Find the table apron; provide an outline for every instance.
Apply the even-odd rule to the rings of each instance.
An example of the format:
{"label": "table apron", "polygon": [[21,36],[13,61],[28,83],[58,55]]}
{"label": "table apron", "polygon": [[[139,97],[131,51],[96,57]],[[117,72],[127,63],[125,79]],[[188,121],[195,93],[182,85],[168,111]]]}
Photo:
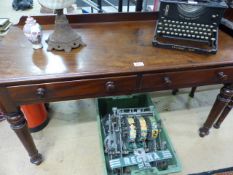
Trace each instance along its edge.
{"label": "table apron", "polygon": [[47,83],[43,83],[24,85],[10,86],[6,87],[9,94],[12,99],[17,105],[34,103],[59,101],[80,99],[83,98],[92,98],[96,97],[109,96],[124,95],[143,92],[173,89],[191,87],[207,85],[233,83],[233,67],[223,67],[219,68],[194,70],[177,71],[160,73],[135,73],[134,75],[120,76],[107,77],[92,79],[87,79],[68,81],[53,82]]}

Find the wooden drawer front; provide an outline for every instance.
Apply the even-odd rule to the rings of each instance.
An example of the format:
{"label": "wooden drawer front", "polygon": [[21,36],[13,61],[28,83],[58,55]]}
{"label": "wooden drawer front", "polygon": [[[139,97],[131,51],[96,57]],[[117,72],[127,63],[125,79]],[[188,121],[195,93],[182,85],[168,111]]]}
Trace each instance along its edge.
{"label": "wooden drawer front", "polygon": [[211,84],[218,84],[230,82],[233,82],[233,67],[231,68],[220,69],[202,70],[191,71],[173,72],[165,73],[149,74],[145,74],[142,79],[142,83],[141,88],[143,90],[160,90],[177,88],[197,86]]}
{"label": "wooden drawer front", "polygon": [[114,77],[99,79],[92,79],[72,81],[60,82],[37,84],[19,86],[15,86],[7,87],[11,97],[18,103],[26,103],[42,101],[52,101],[69,100],[79,98],[88,98],[100,96],[115,95],[120,93],[124,93],[131,92],[136,89],[136,76],[127,76],[123,77]]}

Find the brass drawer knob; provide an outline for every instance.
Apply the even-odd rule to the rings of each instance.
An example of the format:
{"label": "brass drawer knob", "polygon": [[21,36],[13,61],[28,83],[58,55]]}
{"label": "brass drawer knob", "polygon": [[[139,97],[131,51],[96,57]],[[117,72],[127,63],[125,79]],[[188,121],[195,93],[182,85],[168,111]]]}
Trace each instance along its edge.
{"label": "brass drawer knob", "polygon": [[229,78],[228,77],[224,72],[218,72],[218,76],[219,80],[224,81],[225,81]]}
{"label": "brass drawer knob", "polygon": [[170,86],[172,83],[171,79],[168,77],[164,77],[164,81],[166,85]]}
{"label": "brass drawer knob", "polygon": [[109,92],[114,92],[116,89],[115,83],[112,81],[108,81],[106,84],[106,91]]}
{"label": "brass drawer knob", "polygon": [[39,98],[43,98],[45,96],[46,92],[47,91],[43,88],[38,88],[36,92],[36,93]]}

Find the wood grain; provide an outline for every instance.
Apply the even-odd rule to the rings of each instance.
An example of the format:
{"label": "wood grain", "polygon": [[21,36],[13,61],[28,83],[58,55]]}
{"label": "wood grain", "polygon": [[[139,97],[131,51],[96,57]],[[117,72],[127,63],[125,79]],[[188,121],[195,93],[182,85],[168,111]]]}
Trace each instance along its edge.
{"label": "wood grain", "polygon": [[[58,82],[40,84],[36,84],[17,86],[11,86],[7,88],[10,95],[13,100],[18,104],[35,103],[49,101],[71,100],[73,99],[103,96],[109,96],[121,94],[131,93],[137,90],[137,76],[125,76],[123,77],[112,77],[100,79],[92,79],[72,81]],[[41,95],[38,95],[37,91],[42,89],[45,92]]]}
{"label": "wood grain", "polygon": [[[9,33],[0,43],[0,108],[7,114],[9,122],[26,149],[30,157],[31,162],[35,164],[40,164],[42,159],[36,148],[31,136],[28,131],[23,117],[18,110],[18,106],[22,104],[66,100],[104,96],[119,95],[156,90],[173,89],[191,86],[193,87],[201,85],[216,84],[227,84],[220,94],[221,99],[227,95],[228,99],[232,97],[233,72],[233,38],[225,33],[219,31],[219,52],[215,55],[203,55],[186,52],[156,48],[152,46],[152,40],[154,33],[156,13],[138,13],[134,16],[131,14],[119,14],[119,18],[114,14],[107,15],[103,14],[93,15],[79,15],[70,17],[73,27],[82,37],[87,46],[72,50],[70,53],[59,51],[48,52],[45,41],[53,29],[53,25],[43,25],[43,42],[44,48],[39,50],[33,50],[31,44],[25,37],[20,26],[12,27]],[[217,100],[207,120],[204,125],[200,130],[201,137],[208,134],[209,129],[226,104],[221,103]],[[55,17],[37,17],[36,19],[44,24],[53,23]],[[141,66],[135,66],[135,62],[141,62]],[[76,17],[80,21],[75,23]],[[24,18],[19,22],[22,25]]]}
{"label": "wood grain", "polygon": [[[142,90],[145,91],[163,90],[168,89],[173,89],[189,87],[194,87],[213,84],[224,84],[233,82],[233,67],[229,67],[231,68],[221,68],[215,69],[217,68],[206,70],[192,70],[177,72],[160,73],[152,74],[147,74],[143,75],[142,82]],[[170,83],[167,83],[165,80],[166,78],[170,80]]]}
{"label": "wood grain", "polygon": [[[70,53],[65,53],[61,51],[57,51],[47,52],[47,46],[45,42],[43,50],[33,50],[31,45],[24,36],[22,30],[17,27],[13,27],[6,38],[1,42],[0,47],[1,53],[0,58],[1,62],[0,67],[0,85],[11,85],[35,83],[56,81],[60,80],[65,81],[86,78],[98,78],[116,75],[134,75],[138,73],[158,72],[210,68],[215,68],[223,66],[233,66],[233,38],[222,32],[219,33],[219,49],[217,55],[203,55],[192,53],[173,50],[162,49],[153,47],[151,41],[152,41],[155,25],[155,20],[150,20],[146,21],[116,22],[97,23],[75,24],[73,26],[82,37],[87,46],[81,48],[75,49]],[[53,28],[53,25],[43,26],[44,32],[43,40],[47,39],[49,34]],[[135,67],[134,62],[143,62],[145,66],[139,67]]]}

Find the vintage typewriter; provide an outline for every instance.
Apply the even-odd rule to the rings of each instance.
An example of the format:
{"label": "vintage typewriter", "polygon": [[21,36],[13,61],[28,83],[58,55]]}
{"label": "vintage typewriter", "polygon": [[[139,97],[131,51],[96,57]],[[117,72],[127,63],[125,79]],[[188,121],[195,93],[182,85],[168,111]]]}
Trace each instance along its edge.
{"label": "vintage typewriter", "polygon": [[218,45],[218,28],[223,15],[227,5],[223,0],[184,0],[161,0],[158,20],[156,26],[154,38],[152,42],[154,46],[159,47],[191,51],[199,53],[216,53]]}

